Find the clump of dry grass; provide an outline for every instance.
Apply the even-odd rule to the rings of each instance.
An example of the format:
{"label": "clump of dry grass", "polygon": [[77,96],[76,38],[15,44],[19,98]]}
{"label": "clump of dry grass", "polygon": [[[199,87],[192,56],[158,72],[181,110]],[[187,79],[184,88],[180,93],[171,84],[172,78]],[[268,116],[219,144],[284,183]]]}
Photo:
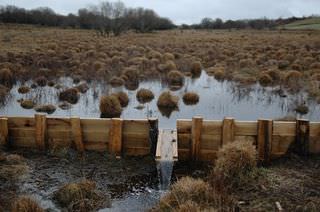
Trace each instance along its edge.
{"label": "clump of dry grass", "polygon": [[124,85],[124,80],[122,78],[118,77],[114,77],[108,82],[114,87],[118,87]]}
{"label": "clump of dry grass", "polygon": [[17,200],[16,199],[12,205],[11,210],[11,212],[44,212],[44,209],[32,198],[28,196],[21,196]]}
{"label": "clump of dry grass", "polygon": [[163,92],[159,97],[157,103],[158,107],[169,108],[176,108],[178,107],[178,103],[179,99],[178,97],[171,94],[171,92],[167,91]]}
{"label": "clump of dry grass", "polygon": [[0,84],[1,84],[9,88],[11,88],[13,85],[15,81],[12,73],[10,69],[6,68],[2,68],[0,71]]}
{"label": "clump of dry grass", "polygon": [[172,85],[178,86],[182,86],[184,82],[184,76],[180,71],[174,70],[172,71],[170,71],[167,76],[168,78],[169,84]]}
{"label": "clump of dry grass", "polygon": [[51,104],[45,104],[43,105],[39,105],[34,108],[36,110],[34,111],[41,112],[51,114],[55,112],[56,108],[57,107]]}
{"label": "clump of dry grass", "polygon": [[121,105],[121,107],[125,107],[127,106],[129,102],[129,98],[127,94],[128,93],[126,93],[122,91],[112,94],[113,95],[117,97]]}
{"label": "clump of dry grass", "polygon": [[292,70],[293,71],[289,71],[285,74],[284,79],[286,83],[295,83],[302,77],[302,73],[298,71]]}
{"label": "clump of dry grass", "polygon": [[25,176],[28,172],[29,168],[26,163],[24,158],[22,156],[14,154],[11,154],[7,155],[1,155],[0,166],[0,179],[6,180],[7,182],[11,182],[13,183],[19,180]]}
{"label": "clump of dry grass", "polygon": [[259,81],[260,85],[264,86],[268,86],[272,84],[273,80],[270,75],[266,74],[262,74],[259,78]]}
{"label": "clump of dry grass", "polygon": [[108,96],[102,96],[100,100],[100,106],[99,106],[101,114],[101,117],[107,118],[111,118],[120,117],[120,116],[122,112],[122,108],[119,100],[116,96],[112,95]]}
{"label": "clump of dry grass", "polygon": [[200,179],[194,179],[189,177],[185,177],[180,179],[174,184],[172,186],[171,190],[161,199],[158,207],[153,211],[183,211],[186,209],[190,212],[190,207],[196,209],[196,211],[232,211],[235,205],[234,200],[230,197],[221,193],[219,193],[211,188],[209,184]]}
{"label": "clump of dry grass", "polygon": [[199,101],[199,95],[197,93],[193,92],[188,92],[183,95],[183,100],[186,105],[193,105],[198,103]]}
{"label": "clump of dry grass", "polygon": [[142,88],[143,89],[141,89],[137,92],[136,97],[139,102],[143,104],[151,101],[154,99],[154,95],[152,91],[151,90]]}
{"label": "clump of dry grass", "polygon": [[20,103],[21,107],[25,109],[32,109],[35,105],[34,101],[30,99],[25,99],[27,100],[22,100]]}
{"label": "clump of dry grass", "polygon": [[30,87],[26,86],[22,86],[18,88],[18,92],[22,94],[26,94],[26,93],[30,92]]}
{"label": "clump of dry grass", "polygon": [[191,70],[192,76],[199,76],[201,73],[202,69],[202,65],[201,63],[197,61],[198,62],[193,62],[191,66]]}
{"label": "clump of dry grass", "polygon": [[220,149],[217,154],[217,159],[215,162],[215,166],[211,178],[213,181],[213,185],[219,189],[227,189],[234,188],[240,186],[246,182],[250,176],[251,172],[256,169],[257,165],[257,154],[255,146],[249,142],[243,141],[235,141],[227,144]]}
{"label": "clump of dry grass", "polygon": [[70,88],[65,90],[61,92],[60,92],[59,96],[59,100],[64,101],[66,101],[72,104],[76,104],[78,101],[80,97],[79,92],[78,94],[78,89],[76,88]]}
{"label": "clump of dry grass", "polygon": [[89,89],[89,87],[87,83],[82,83],[74,87],[76,89],[80,92],[82,93],[86,93]]}
{"label": "clump of dry grass", "polygon": [[47,84],[47,78],[43,76],[39,76],[41,77],[37,77],[35,80],[35,82],[36,82],[38,86],[43,87],[45,87]]}
{"label": "clump of dry grass", "polygon": [[54,195],[54,199],[63,207],[68,208],[69,211],[95,211],[103,206],[110,207],[111,205],[110,199],[109,199],[96,190],[96,185],[94,181],[84,180],[78,183],[70,183],[63,186],[56,191]]}

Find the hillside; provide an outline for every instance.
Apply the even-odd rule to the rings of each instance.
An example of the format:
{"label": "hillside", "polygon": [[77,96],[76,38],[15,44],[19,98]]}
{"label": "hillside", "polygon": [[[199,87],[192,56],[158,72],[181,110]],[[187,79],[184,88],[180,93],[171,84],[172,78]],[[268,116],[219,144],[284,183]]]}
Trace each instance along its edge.
{"label": "hillside", "polygon": [[315,18],[310,18],[302,20],[296,21],[293,22],[282,26],[284,29],[297,30],[320,30],[320,17],[313,17]]}

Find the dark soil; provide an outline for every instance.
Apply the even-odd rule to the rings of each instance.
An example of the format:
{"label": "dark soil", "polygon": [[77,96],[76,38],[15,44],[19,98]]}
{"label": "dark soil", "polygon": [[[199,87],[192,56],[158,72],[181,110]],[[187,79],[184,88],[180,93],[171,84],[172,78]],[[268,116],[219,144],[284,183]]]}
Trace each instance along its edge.
{"label": "dark soil", "polygon": [[67,183],[78,182],[84,179],[88,179],[96,182],[97,190],[101,191],[104,195],[111,197],[111,201],[117,199],[124,198],[126,195],[147,190],[145,188],[157,189],[158,183],[157,172],[155,162],[151,157],[129,158],[123,158],[119,160],[107,154],[90,152],[86,153],[84,157],[80,157],[74,152],[66,151],[53,154],[48,152],[48,155],[35,152],[23,151],[12,151],[9,153],[16,153],[24,156],[31,171],[27,177],[19,182],[12,183],[10,182],[0,182],[0,212],[2,207],[5,210],[9,210],[12,202],[18,195],[23,194],[35,196],[44,208],[54,210],[60,209],[59,205],[54,202],[53,194],[60,187]]}
{"label": "dark soil", "polygon": [[295,155],[291,155],[272,162],[272,164],[264,170],[263,177],[255,183],[245,187],[233,191],[232,194],[241,202],[240,207],[240,211],[278,211],[277,202],[284,211],[320,211],[320,156],[312,156],[308,158],[302,158]]}

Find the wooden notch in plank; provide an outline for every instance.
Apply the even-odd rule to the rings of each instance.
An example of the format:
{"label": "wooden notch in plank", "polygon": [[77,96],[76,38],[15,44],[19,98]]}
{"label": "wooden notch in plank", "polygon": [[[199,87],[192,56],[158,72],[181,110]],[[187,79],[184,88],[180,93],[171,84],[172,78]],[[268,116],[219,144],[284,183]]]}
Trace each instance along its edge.
{"label": "wooden notch in plank", "polygon": [[270,161],[271,149],[273,130],[273,121],[271,120],[258,120],[258,134],[257,139],[258,157],[259,161],[265,164],[268,164]]}
{"label": "wooden notch in plank", "polygon": [[35,139],[37,146],[39,150],[45,150],[46,148],[46,136],[47,130],[46,115],[44,114],[35,114]]}
{"label": "wooden notch in plank", "polygon": [[309,154],[309,150],[310,132],[310,123],[308,120],[304,120],[300,119],[296,121],[296,149],[295,149],[298,154],[302,156],[306,156]]}
{"label": "wooden notch in plank", "polygon": [[8,128],[8,118],[0,118],[0,146],[2,147],[9,146],[9,141],[8,137],[9,133]]}
{"label": "wooden notch in plank", "polygon": [[158,119],[156,118],[150,118],[149,120],[148,118],[149,126],[149,138],[150,150],[150,154],[154,157],[156,157],[157,147],[159,133],[158,124]]}
{"label": "wooden notch in plank", "polygon": [[73,140],[77,150],[78,151],[81,153],[85,152],[84,151],[83,137],[82,134],[81,122],[79,117],[73,117],[70,119],[71,125],[71,129]]}
{"label": "wooden notch in plank", "polygon": [[203,118],[198,116],[192,118],[192,127],[191,132],[192,136],[191,145],[191,160],[192,160],[196,161],[200,159],[200,149],[201,135],[203,120]]}
{"label": "wooden notch in plank", "polygon": [[235,123],[234,118],[226,117],[225,117],[222,124],[222,135],[221,146],[222,146],[229,143],[233,142],[235,137]]}
{"label": "wooden notch in plank", "polygon": [[111,128],[109,132],[109,151],[110,153],[115,155],[118,158],[120,158],[122,154],[122,136],[123,120],[119,118],[113,118],[111,121]]}

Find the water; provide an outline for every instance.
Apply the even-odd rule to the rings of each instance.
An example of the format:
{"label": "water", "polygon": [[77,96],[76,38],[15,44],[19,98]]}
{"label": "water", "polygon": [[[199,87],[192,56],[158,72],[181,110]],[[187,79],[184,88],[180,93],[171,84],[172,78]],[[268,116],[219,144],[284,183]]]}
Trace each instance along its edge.
{"label": "water", "polygon": [[[302,117],[314,121],[318,121],[320,116],[320,107],[316,102],[308,99],[306,93],[288,94],[286,98],[281,97],[274,91],[278,88],[264,88],[258,85],[242,87],[233,82],[224,81],[220,82],[203,72],[200,78],[195,79],[187,78],[183,87],[173,93],[180,97],[178,111],[173,111],[169,117],[161,114],[156,104],[159,95],[165,90],[169,90],[168,84],[160,80],[150,80],[140,82],[139,88],[146,88],[151,90],[155,95],[155,99],[151,102],[144,105],[143,109],[135,108],[140,105],[136,98],[136,93],[138,89],[134,91],[128,90],[124,87],[113,88],[107,84],[99,82],[91,82],[89,85],[90,88],[86,94],[82,94],[78,103],[73,105],[71,109],[65,110],[58,108],[51,116],[62,116],[67,117],[71,116],[90,117],[100,117],[99,104],[99,99],[100,95],[113,93],[111,92],[123,91],[128,94],[130,101],[128,106],[124,108],[121,117],[127,119],[136,119],[152,117],[159,117],[159,128],[176,128],[176,119],[182,119],[191,118],[196,115],[200,115],[205,119],[222,119],[226,116],[230,116],[240,120],[256,120],[260,118],[269,118],[273,119],[288,116],[297,116],[294,110],[297,105],[306,102],[309,108],[309,113]],[[59,105],[58,90],[50,87],[37,88],[26,94],[19,94],[17,91],[19,84],[11,90],[11,96],[8,102],[5,106],[0,107],[0,114],[12,116],[21,115],[34,115],[36,112],[32,110],[23,109],[17,101],[19,98],[31,98],[36,99],[37,103]],[[192,106],[186,106],[182,100],[182,95],[189,90],[198,93],[200,97],[199,104]],[[59,84],[69,87],[73,86],[71,78],[60,78]],[[28,82],[29,86],[32,83]]]}

